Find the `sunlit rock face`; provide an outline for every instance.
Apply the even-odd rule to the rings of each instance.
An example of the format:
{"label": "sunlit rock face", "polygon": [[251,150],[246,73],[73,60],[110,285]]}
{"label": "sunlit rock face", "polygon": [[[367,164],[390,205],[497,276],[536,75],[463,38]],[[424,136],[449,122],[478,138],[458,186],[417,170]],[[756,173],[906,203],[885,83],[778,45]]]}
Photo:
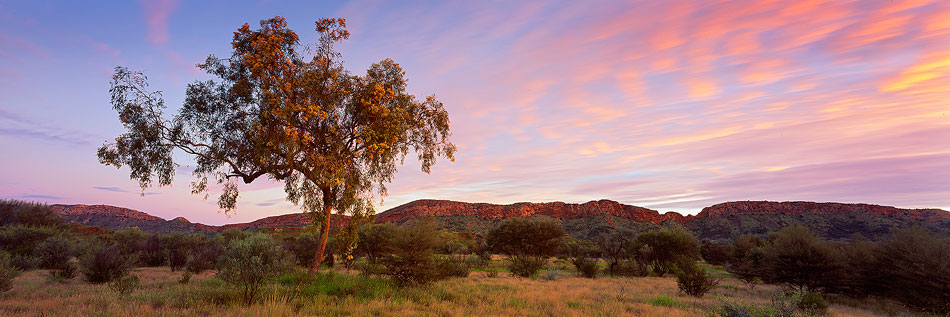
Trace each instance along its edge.
{"label": "sunlit rock face", "polygon": [[516,217],[525,217],[535,215],[543,215],[560,218],[574,219],[605,215],[610,215],[627,218],[642,222],[661,223],[666,220],[671,219],[681,222],[689,218],[674,212],[662,214],[655,210],[624,204],[609,200],[601,200],[578,204],[560,202],[538,203],[532,203],[526,202],[503,205],[483,203],[470,203],[442,200],[417,200],[391,209],[379,214],[377,222],[390,222],[401,223],[411,219],[431,216],[436,217],[473,216],[490,220],[497,220]]}

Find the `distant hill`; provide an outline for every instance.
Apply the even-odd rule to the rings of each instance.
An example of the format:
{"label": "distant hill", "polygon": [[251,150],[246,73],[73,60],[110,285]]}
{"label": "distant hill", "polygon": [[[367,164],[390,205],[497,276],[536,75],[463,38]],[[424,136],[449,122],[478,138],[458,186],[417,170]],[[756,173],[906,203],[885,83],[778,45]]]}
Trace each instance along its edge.
{"label": "distant hill", "polygon": [[[377,214],[376,222],[401,224],[428,217],[434,218],[443,229],[466,232],[484,232],[502,220],[515,217],[552,217],[558,219],[570,235],[580,238],[591,238],[619,227],[642,231],[663,226],[679,226],[691,230],[701,239],[721,240],[734,238],[741,234],[765,234],[793,224],[802,224],[823,237],[831,239],[845,239],[856,233],[872,238],[885,236],[896,229],[919,226],[950,237],[950,212],[938,209],[904,209],[880,205],[803,202],[740,201],[722,203],[704,208],[699,214],[684,216],[675,212],[662,213],[651,209],[623,204],[609,200],[601,200],[578,204],[558,202],[542,203],[525,202],[505,205],[482,203],[471,203],[442,200],[417,200]],[[184,232],[219,232],[227,229],[250,230],[279,227],[303,227],[310,223],[310,215],[297,213],[268,217],[251,222],[216,226],[193,223],[182,217],[167,220],[134,210],[106,205],[51,205],[70,222],[116,230],[129,227],[137,227],[144,231],[155,233]],[[346,224],[348,217],[335,215],[331,226],[337,228]]]}

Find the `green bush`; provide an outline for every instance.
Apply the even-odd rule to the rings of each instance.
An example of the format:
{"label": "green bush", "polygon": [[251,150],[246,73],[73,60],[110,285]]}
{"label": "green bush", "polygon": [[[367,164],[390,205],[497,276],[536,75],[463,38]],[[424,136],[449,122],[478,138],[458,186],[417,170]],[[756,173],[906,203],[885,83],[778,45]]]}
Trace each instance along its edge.
{"label": "green bush", "polygon": [[[305,230],[295,237],[284,238],[284,248],[290,252],[294,257],[298,265],[304,267],[311,267],[318,247],[319,239],[319,233],[315,232],[312,230]],[[328,240],[328,243],[325,254],[331,254],[332,247]]]}
{"label": "green bush", "polygon": [[45,240],[37,245],[33,253],[40,261],[39,267],[46,269],[60,269],[64,268],[73,256],[75,247],[75,242],[67,239],[61,236],[54,236]]}
{"label": "green bush", "polygon": [[434,251],[438,244],[438,233],[435,228],[435,224],[430,220],[425,220],[416,223],[399,227],[387,245],[387,254],[382,260],[388,271],[387,273],[397,285],[427,284],[437,278],[437,266],[433,258]]}
{"label": "green bush", "polygon": [[56,227],[62,225],[65,221],[51,208],[45,204],[14,200],[0,200],[0,226],[20,225],[38,227]]}
{"label": "green bush", "polygon": [[874,273],[876,273],[874,293],[895,299],[919,310],[943,314],[950,314],[950,239],[938,237],[925,229],[913,228],[899,231],[888,240],[880,243],[875,253]]}
{"label": "green bush", "polygon": [[572,263],[578,272],[583,276],[589,278],[595,278],[598,272],[598,268],[596,260],[585,257],[578,257],[574,259],[573,258]]}
{"label": "green bush", "polygon": [[625,259],[615,264],[613,269],[614,273],[613,274],[618,276],[635,277],[644,277],[649,275],[650,271],[648,266],[644,263],[635,259]]}
{"label": "green bush", "polygon": [[64,262],[60,267],[50,270],[47,276],[48,280],[56,282],[60,282],[71,279],[78,274],[78,268],[76,264],[72,262]]}
{"label": "green bush", "polygon": [[527,278],[533,275],[547,264],[547,259],[542,257],[531,256],[514,257],[510,259],[509,270],[513,275]]}
{"label": "green bush", "polygon": [[805,315],[809,316],[826,315],[828,311],[828,304],[824,298],[819,293],[809,290],[804,292],[803,292],[796,305],[798,309],[802,311]]}
{"label": "green bush", "polygon": [[701,297],[720,284],[720,280],[712,277],[702,268],[698,266],[694,260],[683,258],[676,262],[672,269],[677,280],[677,284],[681,292],[696,297]]}
{"label": "green bush", "polygon": [[784,283],[799,287],[807,287],[813,289],[821,287],[824,281],[833,279],[836,272],[841,266],[828,242],[817,239],[805,226],[795,225],[774,233],[770,242],[765,245],[763,250],[765,258],[766,273],[763,279],[771,283]]}
{"label": "green bush", "polygon": [[87,251],[79,257],[80,269],[88,282],[97,284],[108,282],[123,277],[129,273],[134,266],[135,262],[135,258],[131,255],[122,253],[120,247],[111,243],[92,243],[87,247]]}
{"label": "green bush", "polygon": [[241,289],[245,304],[251,304],[259,293],[261,288],[270,280],[290,269],[292,265],[287,261],[288,256],[282,247],[270,236],[263,234],[253,234],[242,240],[234,240],[227,247],[221,257],[221,267],[217,277]]}
{"label": "green bush", "polygon": [[701,243],[700,252],[702,259],[711,264],[716,265],[722,265],[728,263],[732,257],[731,245],[727,243],[715,242],[707,240],[703,240]]}
{"label": "green bush", "polygon": [[178,232],[172,234],[162,236],[163,246],[165,247],[169,266],[172,271],[179,271],[185,268],[188,262],[189,254],[196,241],[196,237],[191,235]]}
{"label": "green bush", "polygon": [[0,294],[10,290],[13,285],[13,280],[19,275],[21,271],[19,269],[12,265],[12,261],[11,257],[8,253],[4,252],[0,252]]}
{"label": "green bush", "polygon": [[637,241],[636,233],[628,229],[621,228],[607,233],[602,234],[597,238],[596,243],[599,252],[602,258],[606,260],[607,264],[607,273],[611,275],[620,275],[617,269],[621,262],[626,261],[637,257],[640,246]]}
{"label": "green bush", "polygon": [[638,256],[649,265],[657,275],[662,276],[671,271],[675,261],[680,258],[684,258],[696,260],[700,258],[700,244],[693,234],[682,229],[676,228],[663,228],[665,229],[653,230],[641,234],[637,236],[637,241],[640,247]]}
{"label": "green bush", "polygon": [[37,269],[41,265],[42,260],[38,257],[31,255],[18,254],[11,257],[11,264],[15,267],[22,271],[27,271]]}
{"label": "green bush", "polygon": [[38,244],[60,233],[56,228],[50,227],[36,227],[20,225],[13,225],[0,227],[0,250],[6,251],[14,255],[32,255]]}
{"label": "green bush", "polygon": [[166,265],[168,261],[167,253],[163,244],[162,238],[156,235],[152,235],[147,237],[142,248],[138,252],[139,264],[150,267],[158,267]]}
{"label": "green bush", "polygon": [[139,286],[140,282],[139,278],[135,275],[129,274],[129,275],[114,279],[109,284],[109,288],[116,293],[121,297],[126,297],[129,295]]}
{"label": "green bush", "polygon": [[216,267],[220,256],[223,251],[223,247],[214,241],[205,241],[194,245],[193,244],[186,266],[186,270],[197,274],[206,270],[210,270]]}
{"label": "green bush", "polygon": [[440,278],[460,277],[463,278],[468,277],[471,271],[471,264],[463,257],[451,256],[447,258],[439,261],[438,265]]}

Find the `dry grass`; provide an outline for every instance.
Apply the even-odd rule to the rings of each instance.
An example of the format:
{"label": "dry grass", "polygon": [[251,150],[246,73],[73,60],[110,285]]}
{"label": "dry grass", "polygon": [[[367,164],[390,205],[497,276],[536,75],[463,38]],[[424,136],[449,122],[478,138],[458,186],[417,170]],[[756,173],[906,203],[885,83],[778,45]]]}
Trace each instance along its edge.
{"label": "dry grass", "polygon": [[[0,315],[63,316],[83,315],[110,316],[116,315],[161,316],[207,315],[222,316],[353,315],[437,315],[441,316],[470,315],[494,316],[503,315],[534,316],[607,316],[630,315],[657,316],[707,316],[719,303],[719,298],[766,306],[776,287],[760,286],[751,295],[736,281],[727,278],[722,285],[703,298],[695,298],[679,294],[674,278],[611,278],[585,279],[563,271],[555,281],[516,278],[504,273],[495,278],[488,278],[484,272],[473,272],[470,277],[445,280],[426,287],[397,289],[384,279],[360,276],[354,272],[336,270],[334,282],[346,281],[343,291],[327,291],[320,285],[312,285],[312,292],[297,292],[293,283],[277,283],[271,286],[257,304],[247,307],[240,304],[239,295],[209,273],[194,276],[190,283],[182,285],[177,282],[181,272],[171,272],[166,268],[141,268],[132,272],[141,278],[142,285],[132,295],[122,298],[110,290],[107,285],[91,285],[78,278],[62,283],[49,282],[44,279],[45,271],[27,272],[16,279],[14,289],[0,296]],[[833,299],[830,314],[838,316],[863,316],[887,314],[908,315],[906,311],[892,305],[881,305],[878,301],[841,300]]]}

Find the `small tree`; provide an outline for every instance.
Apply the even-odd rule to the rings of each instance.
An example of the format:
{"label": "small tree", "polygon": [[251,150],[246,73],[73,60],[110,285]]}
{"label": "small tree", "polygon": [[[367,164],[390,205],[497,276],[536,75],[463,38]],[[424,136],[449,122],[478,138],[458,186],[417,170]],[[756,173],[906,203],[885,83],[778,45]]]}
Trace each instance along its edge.
{"label": "small tree", "polygon": [[364,226],[359,235],[358,252],[365,255],[368,261],[372,264],[376,264],[380,258],[384,255],[389,248],[388,244],[396,233],[397,228],[391,224],[388,223],[384,224],[376,224]]}
{"label": "small tree", "polygon": [[0,294],[4,293],[12,288],[13,284],[13,280],[20,274],[20,270],[12,265],[12,259],[10,254],[6,252],[0,251]]}
{"label": "small tree", "polygon": [[628,260],[636,256],[639,249],[639,245],[636,238],[636,234],[632,231],[623,227],[601,235],[597,238],[596,243],[599,248],[601,256],[607,261],[608,267],[608,274],[614,275],[618,264],[622,261]]}
{"label": "small tree", "polygon": [[578,273],[588,278],[596,278],[598,269],[596,259],[598,254],[596,246],[592,242],[585,240],[580,240],[572,238],[567,238],[564,242],[559,256],[566,258],[574,265]]}
{"label": "small tree", "polygon": [[698,266],[694,260],[687,258],[680,258],[672,267],[673,272],[676,277],[678,286],[681,291],[689,295],[697,297],[701,297],[719,285],[720,279],[713,278],[706,270]]}
{"label": "small tree", "polygon": [[768,268],[766,280],[771,282],[786,283],[802,289],[806,287],[810,289],[815,289],[821,286],[824,279],[831,278],[834,271],[838,269],[839,264],[833,254],[833,250],[828,243],[817,239],[805,226],[795,225],[776,232],[769,243],[764,247],[765,263]]}
{"label": "small tree", "polygon": [[21,225],[39,227],[58,227],[64,223],[64,219],[58,215],[55,211],[46,204],[14,200],[6,200],[0,200],[0,226]]}
{"label": "small tree", "polygon": [[287,254],[273,238],[264,234],[253,234],[242,240],[236,240],[231,242],[224,251],[220,268],[217,277],[240,288],[242,292],[244,303],[248,305],[252,303],[264,285],[269,281],[290,268],[290,264],[287,260]]}
{"label": "small tree", "polygon": [[399,165],[410,151],[416,153],[423,171],[428,173],[438,157],[453,159],[456,148],[449,140],[449,117],[442,104],[432,95],[421,100],[408,92],[405,72],[396,62],[387,59],[371,65],[364,76],[355,75],[346,70],[334,45],[350,37],[343,19],[322,19],[315,22],[318,40],[312,51],[304,49],[297,34],[288,28],[283,16],[260,21],[260,29],[254,30],[246,23],[235,32],[231,44],[233,51],[229,58],[210,57],[199,67],[220,80],[197,81],[187,86],[184,103],[174,120],[167,120],[163,113],[165,106],[160,92],[149,91],[143,74],[117,66],[110,89],[111,102],[127,132],[99,149],[98,156],[101,163],[118,167],[127,166],[143,190],[157,181],[159,186],[171,185],[175,171],[172,151],[177,149],[195,157],[197,181],[193,183],[193,193],[207,193],[209,176],[223,186],[217,205],[227,212],[235,209],[239,191],[237,181],[250,183],[262,177],[282,182],[288,199],[312,214],[316,223],[321,223],[321,233],[311,272],[315,274],[324,256],[333,210],[354,215],[371,213],[374,194],[383,196]]}
{"label": "small tree", "polygon": [[700,246],[698,241],[690,232],[677,228],[668,228],[664,229],[654,230],[640,234],[637,238],[638,243],[643,246],[641,257],[652,266],[654,272],[661,276],[670,271],[674,262],[679,258],[683,258],[695,260],[700,258]]}
{"label": "small tree", "polygon": [[135,259],[132,255],[123,253],[120,247],[111,243],[97,243],[93,242],[86,246],[87,251],[79,257],[80,269],[88,282],[98,284],[108,282],[123,277],[129,273],[135,264]]}
{"label": "small tree", "polygon": [[921,228],[912,228],[899,231],[888,240],[881,242],[875,253],[874,272],[879,277],[874,280],[878,294],[893,298],[917,309],[950,315],[950,239],[937,237],[933,233]]}
{"label": "small tree", "polygon": [[413,285],[424,284],[438,278],[436,263],[433,257],[435,249],[438,245],[438,232],[435,227],[435,223],[428,218],[419,222],[398,227],[387,244],[386,255],[382,260],[387,269],[387,273],[398,285]]}
{"label": "small tree", "polygon": [[564,231],[560,224],[551,219],[540,219],[514,218],[505,220],[488,232],[486,236],[486,243],[496,252],[507,255],[511,262],[512,273],[524,277],[528,277],[534,274],[546,262],[546,258],[555,254],[561,246]]}
{"label": "small tree", "polygon": [[731,245],[727,243],[718,242],[706,240],[701,241],[700,253],[703,259],[708,263],[715,265],[722,265],[728,262],[732,257]]}

